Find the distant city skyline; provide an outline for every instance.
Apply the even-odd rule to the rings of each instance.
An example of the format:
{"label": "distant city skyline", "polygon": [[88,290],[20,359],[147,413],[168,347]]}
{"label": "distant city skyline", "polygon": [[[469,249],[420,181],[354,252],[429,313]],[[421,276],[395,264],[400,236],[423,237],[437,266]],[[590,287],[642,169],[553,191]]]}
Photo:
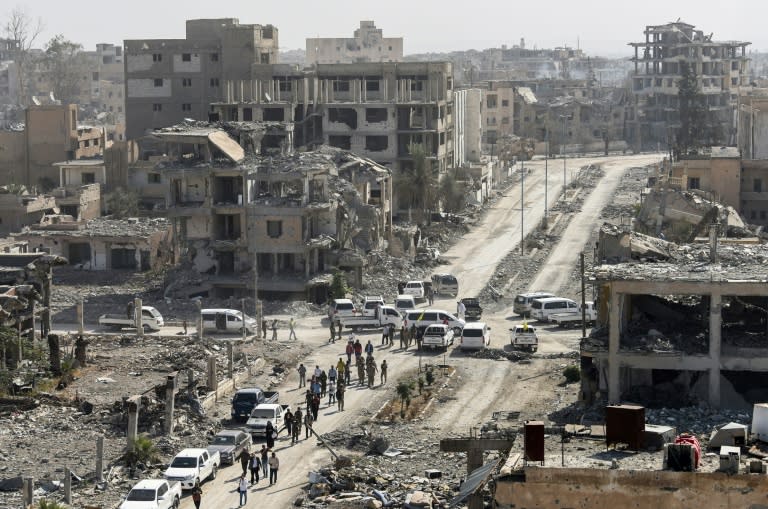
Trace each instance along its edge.
{"label": "distant city skyline", "polygon": [[[768,34],[762,26],[768,8],[768,4],[754,3],[748,13],[744,8],[724,9],[721,3],[710,0],[645,1],[633,12],[629,5],[606,0],[586,0],[582,2],[555,1],[543,6],[534,2],[518,3],[489,0],[457,8],[448,2],[391,0],[385,4],[328,0],[318,3],[291,0],[277,3],[256,3],[243,0],[212,2],[169,0],[154,2],[135,0],[116,10],[91,8],[84,12],[58,0],[38,0],[20,5],[33,18],[41,17],[45,27],[34,45],[41,48],[57,33],[82,44],[85,50],[93,50],[97,43],[121,44],[124,39],[164,39],[185,38],[185,20],[199,18],[238,18],[242,24],[272,24],[278,28],[281,51],[305,48],[305,39],[311,37],[351,37],[361,20],[373,20],[386,37],[404,37],[404,54],[457,51],[518,45],[523,38],[527,48],[581,47],[590,56],[629,57],[633,51],[626,43],[642,41],[645,25],[659,25],[678,20],[694,25],[707,34],[714,33],[714,40],[736,40],[752,42],[747,51],[768,51]],[[2,26],[15,5],[9,3],[0,12]],[[100,12],[104,15],[105,23],[98,19]]]}

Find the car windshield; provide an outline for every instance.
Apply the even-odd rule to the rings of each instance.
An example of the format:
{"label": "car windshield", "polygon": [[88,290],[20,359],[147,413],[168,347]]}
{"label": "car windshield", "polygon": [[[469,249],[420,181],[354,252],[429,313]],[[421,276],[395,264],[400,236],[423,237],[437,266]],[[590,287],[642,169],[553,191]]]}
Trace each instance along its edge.
{"label": "car windshield", "polygon": [[176,468],[195,468],[197,465],[197,458],[193,457],[175,457],[170,466]]}
{"label": "car windshield", "polygon": [[407,288],[418,288],[422,287],[422,284],[420,283],[408,283],[407,286]]}
{"label": "car windshield", "polygon": [[351,303],[337,303],[336,305],[336,309],[339,310],[348,310],[353,309],[353,304]]}
{"label": "car windshield", "polygon": [[365,309],[373,309],[381,303],[377,301],[370,301],[365,303]]}
{"label": "car windshield", "polygon": [[252,418],[265,419],[270,419],[274,418],[274,411],[266,409],[254,409],[251,415]]}
{"label": "car windshield", "polygon": [[482,337],[482,330],[480,329],[468,329],[464,328],[463,333],[464,337]]}
{"label": "car windshield", "polygon": [[525,303],[526,301],[526,297],[522,296],[519,296],[514,300],[518,303]]}
{"label": "car windshield", "polygon": [[252,392],[247,393],[239,393],[235,395],[233,399],[233,403],[254,403],[258,401],[258,393]]}
{"label": "car windshield", "polygon": [[441,282],[444,284],[456,284],[457,282],[456,278],[453,276],[444,276]]}
{"label": "car windshield", "polygon": [[214,437],[212,444],[215,445],[235,445],[235,437],[230,435],[218,435]]}
{"label": "car windshield", "polygon": [[149,501],[155,501],[155,490],[147,489],[132,489],[129,493],[127,497],[127,501],[142,501],[140,502]]}
{"label": "car windshield", "polygon": [[426,329],[425,334],[436,335],[440,335],[444,334],[445,330],[442,328],[438,328],[430,327]]}

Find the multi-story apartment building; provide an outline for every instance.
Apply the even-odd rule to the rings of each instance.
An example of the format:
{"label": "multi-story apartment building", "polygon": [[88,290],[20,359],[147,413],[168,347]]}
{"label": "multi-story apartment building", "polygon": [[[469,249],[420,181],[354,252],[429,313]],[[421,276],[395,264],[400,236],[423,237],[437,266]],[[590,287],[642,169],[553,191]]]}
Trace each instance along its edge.
{"label": "multi-story apartment building", "polygon": [[186,39],[141,40],[124,40],[126,123],[126,134],[129,140],[140,137],[152,129],[176,124],[187,118],[207,120],[209,104],[222,100],[223,84],[228,80],[251,80],[251,67],[256,64],[270,64],[278,62],[278,29],[272,25],[242,24],[236,18],[187,20]]}
{"label": "multi-story apartment building", "polygon": [[632,140],[635,149],[665,147],[672,144],[680,127],[678,85],[682,75],[684,61],[694,71],[698,82],[699,92],[705,96],[708,113],[706,121],[718,131],[721,137],[720,144],[735,145],[736,138],[735,114],[740,87],[748,84],[749,68],[749,59],[746,54],[746,47],[751,43],[738,41],[714,41],[711,36],[691,25],[680,21],[663,25],[645,26],[645,41],[629,43],[634,49],[634,70],[631,76],[631,91],[634,99],[627,113],[628,140]]}
{"label": "multi-story apartment building", "polygon": [[359,28],[355,30],[352,38],[306,38],[306,65],[318,64],[374,62],[395,62],[403,60],[403,37],[385,38],[381,29],[376,28],[374,21],[361,21]]}
{"label": "multi-story apartment building", "polygon": [[453,162],[453,85],[451,64],[443,62],[402,62],[396,63],[323,64],[302,71],[288,66],[255,66],[253,80],[225,82],[224,100],[212,106],[215,119],[230,121],[252,119],[294,122],[296,126],[295,140],[297,145],[325,144],[348,150],[395,170],[408,170],[414,164],[408,148],[411,143],[423,145],[430,165],[435,171],[444,172]]}

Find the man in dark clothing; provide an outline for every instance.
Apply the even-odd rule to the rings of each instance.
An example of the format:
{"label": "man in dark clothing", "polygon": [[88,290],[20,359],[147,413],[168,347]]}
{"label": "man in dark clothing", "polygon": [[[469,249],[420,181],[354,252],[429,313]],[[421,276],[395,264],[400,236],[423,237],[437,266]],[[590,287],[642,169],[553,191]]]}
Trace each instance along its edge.
{"label": "man in dark clothing", "polygon": [[238,458],[241,462],[242,472],[244,476],[248,470],[249,465],[250,461],[250,455],[247,449],[248,448],[244,449],[243,449],[238,457]]}
{"label": "man in dark clothing", "polygon": [[323,369],[320,376],[320,384],[321,388],[320,395],[321,397],[325,397],[327,390],[327,382],[328,378],[326,373]]}
{"label": "man in dark clothing", "polygon": [[306,367],[305,367],[302,362],[297,370],[299,375],[299,388],[306,386]]}
{"label": "man in dark clothing", "polygon": [[350,363],[352,354],[354,354],[355,350],[354,344],[350,341],[349,340],[346,347],[345,352],[347,356],[347,362]]}
{"label": "man in dark clothing", "polygon": [[359,341],[360,340],[356,340],[354,344],[354,352],[356,359],[358,359],[362,356],[363,348]]}
{"label": "man in dark clothing", "polygon": [[343,383],[339,383],[336,394],[337,404],[339,412],[344,410],[344,404],[345,386]]}
{"label": "man in dark clothing", "polygon": [[316,421],[318,418],[320,403],[320,397],[318,394],[314,394],[316,395],[313,395],[312,404],[312,413],[313,421]]}
{"label": "man in dark clothing", "polygon": [[292,429],[291,440],[291,445],[298,441],[301,427],[303,420],[303,415],[301,409],[298,407],[293,417],[294,419],[294,424]]}
{"label": "man in dark clothing", "polygon": [[286,409],[284,416],[284,423],[286,431],[289,437],[292,436],[292,430],[294,423],[294,416],[290,409]]}
{"label": "man in dark clothing", "polygon": [[335,342],[336,335],[335,324],[332,318],[330,321],[329,330],[330,328],[330,334],[329,343],[334,342]]}
{"label": "man in dark clothing", "polygon": [[305,439],[308,439],[310,436],[313,422],[311,410],[311,406],[308,405],[307,408],[306,413],[304,417],[305,433]]}

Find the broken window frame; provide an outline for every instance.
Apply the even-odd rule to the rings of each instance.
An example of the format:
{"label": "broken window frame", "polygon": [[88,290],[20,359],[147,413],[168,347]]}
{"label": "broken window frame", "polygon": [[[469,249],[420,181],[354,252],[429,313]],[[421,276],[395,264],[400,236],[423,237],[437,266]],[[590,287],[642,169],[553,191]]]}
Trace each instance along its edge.
{"label": "broken window frame", "polygon": [[282,220],[266,220],[266,229],[267,235],[271,238],[278,238],[282,236],[283,232],[282,224]]}

